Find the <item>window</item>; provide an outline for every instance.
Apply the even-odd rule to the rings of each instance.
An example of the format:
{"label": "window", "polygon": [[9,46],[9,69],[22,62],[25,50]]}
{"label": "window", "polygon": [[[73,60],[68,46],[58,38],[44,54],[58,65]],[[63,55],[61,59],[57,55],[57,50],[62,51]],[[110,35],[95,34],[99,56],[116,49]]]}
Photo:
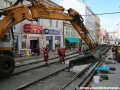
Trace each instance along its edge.
{"label": "window", "polygon": [[71,29],[71,34],[72,36],[73,29]]}
{"label": "window", "polygon": [[67,27],[66,29],[66,36],[67,34]]}
{"label": "window", "polygon": [[52,28],[52,20],[49,20],[50,25]]}
{"label": "window", "polygon": [[58,27],[58,20],[56,20],[56,27]]}
{"label": "window", "polygon": [[10,36],[10,32],[7,33],[7,34],[2,37],[1,41],[5,42],[9,42],[11,38]]}
{"label": "window", "polygon": [[76,35],[76,31],[74,31],[74,35]]}
{"label": "window", "polygon": [[70,28],[68,26],[68,35],[70,35]]}
{"label": "window", "polygon": [[26,41],[22,41],[22,49],[25,49],[26,47]]}
{"label": "window", "polygon": [[12,4],[13,3],[7,0],[4,0],[4,7],[10,7]]}

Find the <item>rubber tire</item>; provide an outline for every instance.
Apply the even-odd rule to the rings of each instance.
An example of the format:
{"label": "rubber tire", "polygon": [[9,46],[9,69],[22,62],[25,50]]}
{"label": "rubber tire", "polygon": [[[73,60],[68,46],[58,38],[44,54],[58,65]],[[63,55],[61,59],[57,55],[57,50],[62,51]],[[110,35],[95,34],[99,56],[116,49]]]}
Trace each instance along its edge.
{"label": "rubber tire", "polygon": [[[0,61],[0,78],[8,76],[12,74],[14,70],[15,66],[15,62],[13,58],[7,55],[2,55],[0,58],[1,58]],[[10,67],[9,65],[9,69],[5,70],[3,67],[6,62],[9,63]]]}

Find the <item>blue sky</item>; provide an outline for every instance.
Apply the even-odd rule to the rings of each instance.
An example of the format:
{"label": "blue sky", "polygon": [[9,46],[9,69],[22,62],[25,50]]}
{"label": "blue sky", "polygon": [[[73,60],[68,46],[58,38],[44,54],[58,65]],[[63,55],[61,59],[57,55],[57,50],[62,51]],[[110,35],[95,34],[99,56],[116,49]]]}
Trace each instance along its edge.
{"label": "blue sky", "polygon": [[[107,13],[120,12],[120,6],[119,8],[120,4],[120,0],[85,0],[85,2],[88,6],[89,7],[90,7],[92,11],[96,14]],[[98,15],[98,16],[101,20],[101,28],[105,28],[108,32],[117,31],[118,29],[118,25],[117,24],[120,20],[120,13],[116,14],[110,14]],[[63,0],[51,0],[54,2],[58,4]],[[83,0],[77,0],[81,2]],[[69,3],[69,0],[68,1]]]}

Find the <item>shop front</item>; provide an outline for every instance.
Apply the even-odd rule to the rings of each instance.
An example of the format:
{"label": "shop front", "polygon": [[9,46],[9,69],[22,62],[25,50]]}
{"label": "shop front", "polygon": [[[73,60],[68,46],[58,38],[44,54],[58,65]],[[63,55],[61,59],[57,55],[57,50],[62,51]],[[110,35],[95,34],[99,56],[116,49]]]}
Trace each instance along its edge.
{"label": "shop front", "polygon": [[53,36],[46,36],[46,40],[47,42],[46,47],[50,49],[48,50],[52,50],[53,48]]}
{"label": "shop front", "polygon": [[55,47],[56,48],[61,46],[60,40],[61,42],[61,37],[59,36],[55,36],[55,42],[56,40]]}
{"label": "shop front", "polygon": [[25,24],[24,26],[24,30],[25,34],[23,34],[24,39],[23,37],[22,42],[22,49],[26,50],[24,49],[30,49],[31,51],[31,53],[35,53],[39,54],[38,48],[39,50],[42,45],[43,47],[42,34],[42,26],[30,24]]}
{"label": "shop front", "polygon": [[61,41],[60,30],[56,30],[44,29],[44,34],[46,38],[46,43],[47,41],[46,46],[51,50],[52,50],[56,48],[61,46]]}
{"label": "shop front", "polygon": [[72,37],[66,37],[65,40],[65,44],[66,48],[77,48],[79,44],[80,40],[78,38]]}

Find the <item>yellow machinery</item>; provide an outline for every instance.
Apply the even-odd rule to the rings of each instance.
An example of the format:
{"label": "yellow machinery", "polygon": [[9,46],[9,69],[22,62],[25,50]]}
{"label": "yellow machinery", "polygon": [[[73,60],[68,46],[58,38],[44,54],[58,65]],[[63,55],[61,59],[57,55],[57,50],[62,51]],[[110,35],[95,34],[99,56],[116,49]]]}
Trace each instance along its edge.
{"label": "yellow machinery", "polygon": [[[0,12],[1,15],[4,15],[4,18],[0,20],[0,59],[0,77],[4,76],[8,76],[9,75],[14,71],[15,63],[13,58],[12,47],[11,48],[12,41],[13,39],[8,41],[11,43],[7,44],[9,42],[4,42],[5,35],[9,32],[11,32],[8,34],[12,35],[9,37],[14,37],[14,35],[11,29],[11,27],[17,24],[26,19],[30,21],[35,20],[39,18],[46,19],[52,19],[63,20],[70,21],[70,22],[73,26],[84,41],[92,51],[95,51],[96,49],[96,45],[94,41],[90,35],[89,32],[83,23],[83,19],[81,15],[78,12],[71,8],[67,10],[60,6],[56,7],[48,7],[48,6],[44,4],[39,1],[40,2],[35,1],[28,5],[26,5],[26,6],[21,3],[22,4],[16,4],[10,7],[5,9],[1,9],[2,12]],[[66,11],[67,11],[67,13],[63,12]],[[88,61],[90,60],[88,59],[87,59]]]}

